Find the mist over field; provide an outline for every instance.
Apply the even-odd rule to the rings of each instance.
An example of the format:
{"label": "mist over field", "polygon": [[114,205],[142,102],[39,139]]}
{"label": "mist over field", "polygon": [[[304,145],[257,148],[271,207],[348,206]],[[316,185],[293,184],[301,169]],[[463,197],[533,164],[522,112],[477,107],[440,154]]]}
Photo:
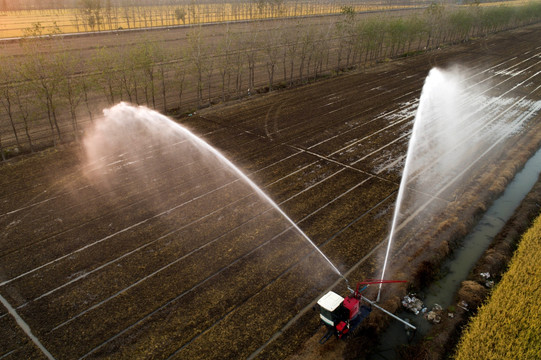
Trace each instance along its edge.
{"label": "mist over field", "polygon": [[[400,308],[400,298],[427,285],[443,261],[541,144],[541,36],[541,2],[478,3],[470,4],[259,0],[249,1],[54,1],[26,2],[0,0],[0,237],[0,359],[48,358],[283,359],[308,349],[307,360],[324,356],[360,357],[372,347],[390,319],[383,312],[373,311],[365,324],[370,336],[319,347],[320,315],[313,306],[328,290],[347,297],[349,285],[379,276],[388,253],[389,278],[402,280],[381,291],[381,307],[393,311]],[[392,224],[396,224],[396,237],[387,243]],[[364,293],[367,299],[376,298],[372,287]]]}

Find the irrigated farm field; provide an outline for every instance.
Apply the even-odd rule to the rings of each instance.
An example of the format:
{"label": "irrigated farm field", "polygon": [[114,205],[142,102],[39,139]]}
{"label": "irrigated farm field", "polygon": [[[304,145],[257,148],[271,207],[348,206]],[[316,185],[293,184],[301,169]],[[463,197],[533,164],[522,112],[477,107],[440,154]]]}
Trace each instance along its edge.
{"label": "irrigated farm field", "polygon": [[[41,358],[48,351],[54,358],[146,358],[213,359],[258,357],[280,359],[292,353],[317,330],[318,317],[310,311],[315,301],[330,287],[344,294],[344,284],[306,241],[248,187],[223,167],[201,159],[183,139],[159,146],[143,137],[134,139],[135,154],[106,159],[107,171],[85,160],[84,150],[76,146],[51,150],[3,164],[0,170],[1,197],[0,204],[0,294],[9,306],[0,309],[0,359]],[[491,141],[499,145],[479,159],[479,166],[465,174],[467,181],[457,191],[427,197],[427,208],[434,202],[443,203],[447,212],[425,219],[423,210],[402,224],[392,262],[407,258],[413,265],[429,257],[444,238],[433,237],[430,247],[424,247],[427,234],[437,234],[446,220],[445,229],[463,229],[463,220],[499,191],[493,186],[502,172],[514,172],[541,143],[541,25],[535,25],[466,44],[380,65],[367,72],[343,76],[286,91],[280,91],[228,106],[213,107],[179,121],[225,154],[260,186],[353,282],[377,276],[381,269],[379,249],[385,244],[408,141],[423,82],[431,67],[459,65],[468,71],[470,83],[484,83],[487,98],[497,99],[486,113],[516,124],[514,132]],[[394,272],[408,279],[415,269],[412,264]],[[20,322],[25,321],[37,339],[34,343],[22,329]],[[19,323],[6,309],[10,306],[20,316]],[[384,301],[394,296],[391,291],[383,293]]]}

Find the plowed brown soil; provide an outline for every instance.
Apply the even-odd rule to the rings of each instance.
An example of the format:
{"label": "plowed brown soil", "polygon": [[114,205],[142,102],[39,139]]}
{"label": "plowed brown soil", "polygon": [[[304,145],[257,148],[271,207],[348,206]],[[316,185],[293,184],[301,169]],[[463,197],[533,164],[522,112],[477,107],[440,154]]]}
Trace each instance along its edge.
{"label": "plowed brown soil", "polygon": [[[224,170],[181,161],[163,165],[152,186],[134,189],[128,176],[107,189],[85,177],[82,149],[74,145],[12,160],[0,166],[0,293],[15,309],[45,347],[58,359],[89,358],[143,358],[212,359],[257,357],[279,359],[298,351],[301,345],[318,331],[318,316],[310,310],[313,303],[339,279],[305,241],[263,202]],[[469,69],[475,81],[490,79],[490,94],[498,96],[541,71],[541,24],[379,65],[365,72],[354,73],[294,89],[258,96],[243,102],[211,108],[179,121],[213,145],[247,173],[353,282],[378,275],[380,250],[385,244],[416,105],[426,75],[432,66],[448,67],[457,64]],[[418,264],[442,252],[444,240],[456,238],[491,199],[541,142],[541,115],[535,112],[517,133],[510,134],[502,147],[488,155],[482,166],[469,173],[464,188],[434,201],[445,202],[445,213],[425,217],[431,206],[406,223],[395,246],[394,261],[408,259],[408,263],[394,273],[411,280]],[[0,358],[11,359],[42,356],[4,308],[0,308]],[[540,78],[532,77],[508,96],[541,102]],[[332,344],[317,351],[323,356],[345,346]],[[219,181],[208,181],[210,173],[223,173]],[[395,299],[394,289],[384,293],[384,301]],[[181,153],[183,144],[168,149],[169,154]],[[334,290],[345,294],[343,282]],[[492,187],[502,173],[505,178]]]}

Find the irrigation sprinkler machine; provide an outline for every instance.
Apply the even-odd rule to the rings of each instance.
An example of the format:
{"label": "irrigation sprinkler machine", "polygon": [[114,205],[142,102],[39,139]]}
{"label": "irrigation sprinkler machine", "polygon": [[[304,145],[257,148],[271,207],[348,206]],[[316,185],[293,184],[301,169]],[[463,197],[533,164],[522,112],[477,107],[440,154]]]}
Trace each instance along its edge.
{"label": "irrigation sprinkler machine", "polygon": [[[388,315],[403,323],[414,330],[416,330],[415,326],[377,305],[375,301],[370,300],[363,296],[362,292],[366,290],[370,285],[379,284],[398,283],[407,282],[400,280],[366,280],[357,283],[355,290],[351,289],[348,284],[348,290],[352,293],[345,298],[334,292],[330,291],[319,299],[317,303],[319,307],[321,324],[327,326],[327,331],[324,336],[319,340],[320,344],[324,344],[330,338],[334,335],[339,339],[344,339],[356,329],[364,319],[368,317],[374,307],[382,311]],[[363,300],[366,304],[362,304]]]}

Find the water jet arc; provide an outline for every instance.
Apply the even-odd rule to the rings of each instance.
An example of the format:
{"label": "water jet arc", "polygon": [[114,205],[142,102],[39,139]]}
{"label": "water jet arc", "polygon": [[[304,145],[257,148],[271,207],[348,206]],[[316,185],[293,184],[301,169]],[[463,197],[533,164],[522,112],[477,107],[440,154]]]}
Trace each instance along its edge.
{"label": "water jet arc", "polygon": [[246,175],[228,159],[216,149],[184,127],[165,116],[155,111],[143,106],[136,107],[122,102],[105,111],[106,115],[118,112],[121,113],[126,112],[131,113],[137,117],[144,117],[145,120],[154,123],[164,123],[180,133],[199,147],[209,152],[229,168],[242,180],[247,184],[260,196],[272,206],[283,218],[287,220],[296,231],[311,245],[328,264],[334,272],[335,272],[348,283],[347,280],[338,269],[322,251],[317,246],[269,196],[262,190]]}

